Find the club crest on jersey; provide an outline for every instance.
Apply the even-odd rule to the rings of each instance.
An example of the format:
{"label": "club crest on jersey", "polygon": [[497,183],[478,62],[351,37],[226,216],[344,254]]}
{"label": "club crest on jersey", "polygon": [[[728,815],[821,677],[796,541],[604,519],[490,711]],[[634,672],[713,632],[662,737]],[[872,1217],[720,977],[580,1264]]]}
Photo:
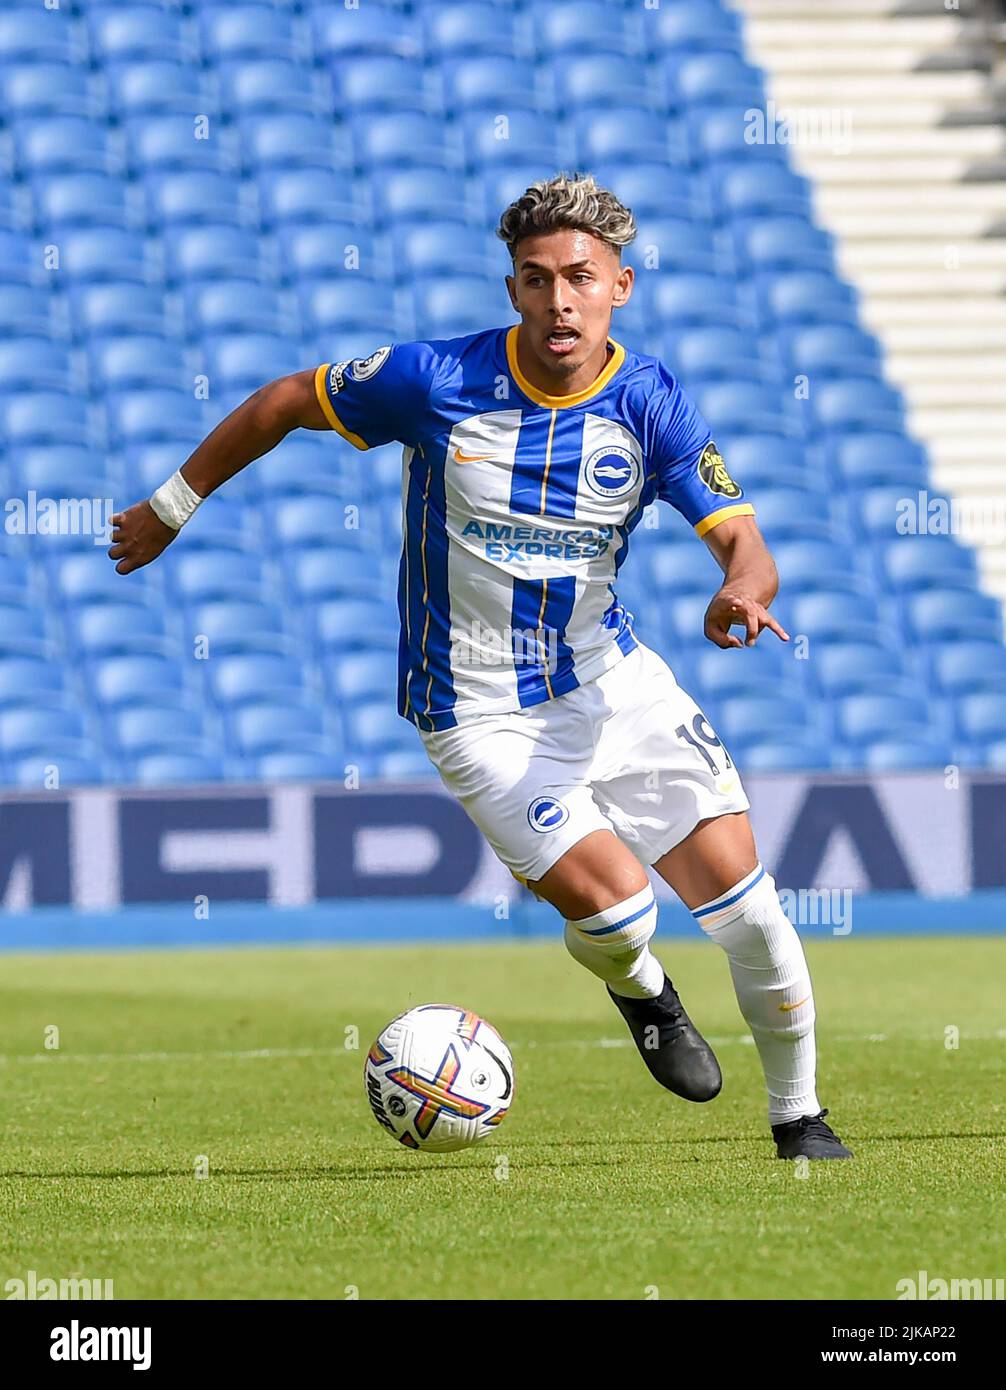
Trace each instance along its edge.
{"label": "club crest on jersey", "polygon": [[358,382],[366,381],[377,373],[389,356],[391,349],[390,344],[377,349],[366,357],[353,360],[351,365],[353,379]]}
{"label": "club crest on jersey", "polygon": [[742,489],[730,476],[723,459],[713,441],[706,445],[699,461],[698,470],[700,478],[711,492],[733,499],[742,496]]}
{"label": "club crest on jersey", "polygon": [[639,466],[633,454],[626,448],[616,445],[606,445],[595,450],[586,460],[584,474],[588,485],[595,494],[607,498],[619,498],[631,491],[636,484],[639,474]]}
{"label": "club crest on jersey", "polygon": [[569,810],[560,800],[547,796],[542,796],[533,800],[528,807],[527,817],[532,829],[541,833],[545,833],[555,830],[565,823],[569,817]]}

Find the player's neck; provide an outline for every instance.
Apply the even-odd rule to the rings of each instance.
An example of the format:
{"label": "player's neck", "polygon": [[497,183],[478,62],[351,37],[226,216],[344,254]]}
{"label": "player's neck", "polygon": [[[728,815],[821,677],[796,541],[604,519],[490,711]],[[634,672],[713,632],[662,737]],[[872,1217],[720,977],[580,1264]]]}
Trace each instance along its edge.
{"label": "player's neck", "polygon": [[541,362],[529,354],[518,325],[516,340],[516,361],[522,375],[535,389],[545,395],[557,397],[575,395],[588,389],[604,370],[614,350],[608,340],[572,374],[550,373]]}

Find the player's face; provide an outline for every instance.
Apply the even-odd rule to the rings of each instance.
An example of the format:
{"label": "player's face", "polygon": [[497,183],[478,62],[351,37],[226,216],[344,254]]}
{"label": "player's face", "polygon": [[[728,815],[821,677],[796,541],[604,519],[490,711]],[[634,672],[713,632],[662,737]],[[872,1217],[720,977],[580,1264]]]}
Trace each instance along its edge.
{"label": "player's face", "polygon": [[521,346],[546,374],[567,382],[570,378],[587,374],[586,384],[603,369],[612,310],[628,300],[633,282],[633,269],[621,266],[617,253],[604,242],[583,231],[566,229],[523,238],[518,244],[513,276],[506,277],[513,308],[522,316]]}

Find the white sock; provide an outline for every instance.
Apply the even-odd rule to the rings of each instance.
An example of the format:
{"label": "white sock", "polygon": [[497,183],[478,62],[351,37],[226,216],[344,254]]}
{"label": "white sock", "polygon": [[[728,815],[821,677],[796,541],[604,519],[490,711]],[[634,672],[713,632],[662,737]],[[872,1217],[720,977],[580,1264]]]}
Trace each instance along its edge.
{"label": "white sock", "polygon": [[629,898],[585,919],[565,922],[565,943],[573,958],[607,983],[615,994],[632,998],[658,997],[664,987],[664,969],[648,949],[648,942],[656,928],[657,908],[651,884]]}
{"label": "white sock", "polygon": [[773,878],[758,864],[750,874],[717,898],[695,909],[693,914],[705,933],[726,951],[740,1011],[749,1026],[760,1055],[769,1095],[769,1123],[774,1124],[821,1111],[815,1091],[816,1056],[814,999],[810,977],[800,938],[781,907]]}

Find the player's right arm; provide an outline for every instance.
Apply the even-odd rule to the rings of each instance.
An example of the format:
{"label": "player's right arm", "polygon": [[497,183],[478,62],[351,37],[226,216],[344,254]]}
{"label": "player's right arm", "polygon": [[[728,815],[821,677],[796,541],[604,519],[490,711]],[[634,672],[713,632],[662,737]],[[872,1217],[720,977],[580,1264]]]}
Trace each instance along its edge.
{"label": "player's right arm", "polygon": [[[200,499],[206,497],[251,462],[272,450],[294,429],[300,427],[319,430],[330,428],[315,388],[316,368],[280,378],[260,388],[225,418],[207,436],[179,470],[184,481]],[[148,498],[112,516],[112,544],[108,552],[120,574],[127,574],[155,560],[179,532],[157,515]]]}

